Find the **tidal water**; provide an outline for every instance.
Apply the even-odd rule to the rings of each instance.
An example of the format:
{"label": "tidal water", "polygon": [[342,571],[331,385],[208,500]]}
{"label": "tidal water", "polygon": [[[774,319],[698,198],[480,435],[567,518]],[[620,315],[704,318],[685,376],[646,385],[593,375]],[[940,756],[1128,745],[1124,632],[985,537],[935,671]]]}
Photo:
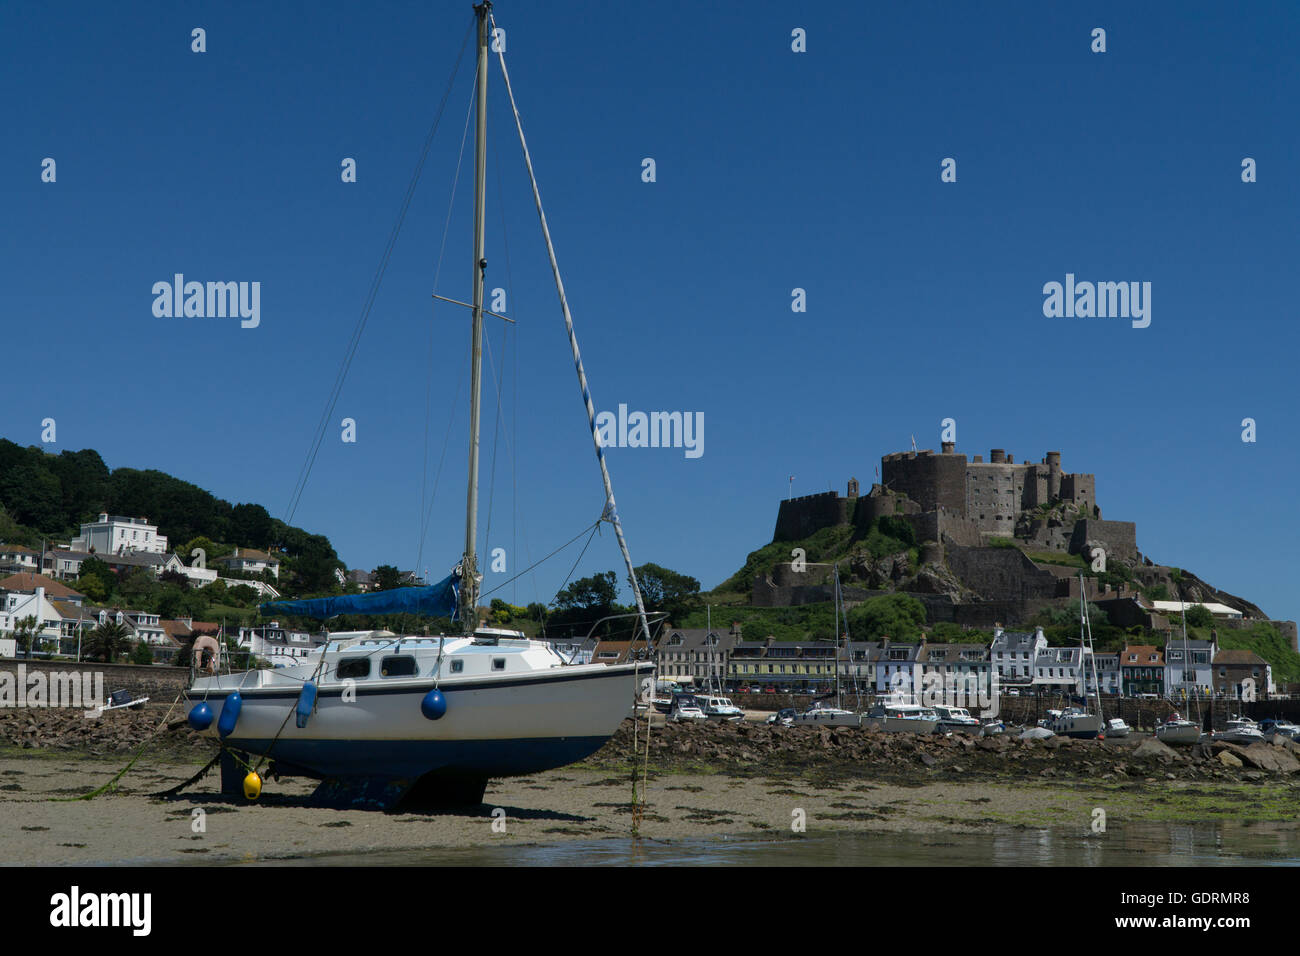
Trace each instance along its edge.
{"label": "tidal water", "polygon": [[1054,829],[1010,829],[970,834],[847,833],[664,841],[626,838],[544,844],[319,856],[293,861],[266,861],[270,865],[293,864],[367,866],[792,866],[1133,866],[1300,865],[1300,825],[1269,823],[1217,823],[1195,824],[1145,823],[1114,827],[1102,834]]}

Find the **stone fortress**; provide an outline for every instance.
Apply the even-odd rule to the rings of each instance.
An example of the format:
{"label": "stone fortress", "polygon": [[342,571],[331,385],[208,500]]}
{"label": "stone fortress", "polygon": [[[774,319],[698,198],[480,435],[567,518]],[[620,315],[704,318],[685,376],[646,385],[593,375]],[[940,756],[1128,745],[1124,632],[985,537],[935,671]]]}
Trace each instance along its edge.
{"label": "stone fortress", "polygon": [[1094,474],[1063,473],[1060,452],[1050,451],[1040,463],[1018,462],[1002,449],[991,449],[988,461],[956,452],[953,442],[944,442],[940,454],[929,450],[886,454],[881,459],[881,481],[863,498],[856,479],[849,480],[846,498],[830,492],[782,501],[773,540],[799,540],[827,527],[851,523],[865,530],[875,518],[890,515],[904,516],[912,526],[917,540],[973,547],[988,546],[995,539],[1015,539],[1027,549],[1092,556],[1096,548],[1104,549],[1107,557],[1132,565],[1140,562],[1134,522],[1103,520],[1096,499]]}
{"label": "stone fortress", "polygon": [[[930,450],[886,454],[881,458],[880,480],[863,496],[857,479],[849,479],[846,497],[832,491],[781,501],[773,541],[797,543],[827,528],[851,529],[857,537],[868,535],[874,522],[887,516],[907,521],[917,544],[919,562],[904,554],[874,558],[855,548],[841,562],[844,598],[851,603],[901,590],[924,603],[930,623],[945,621],[980,628],[1021,623],[1046,607],[1057,607],[1080,595],[1079,568],[1067,560],[1054,564],[1051,554],[1076,555],[1093,564],[1103,551],[1107,571],[1121,565],[1132,572],[1133,585],[1110,587],[1090,579],[1087,599],[1100,605],[1116,625],[1167,628],[1169,624],[1140,599],[1140,589],[1164,584],[1171,599],[1220,603],[1240,612],[1243,623],[1268,617],[1252,603],[1212,587],[1191,573],[1157,565],[1138,551],[1135,522],[1103,519],[1093,473],[1064,473],[1059,452],[1050,450],[1040,462],[1018,462],[1001,448],[969,458],[946,441],[937,454]],[[754,606],[780,607],[833,600],[830,565],[809,560],[802,570],[788,561],[754,577],[751,601]],[[1289,622],[1276,622],[1295,647],[1297,627]]]}

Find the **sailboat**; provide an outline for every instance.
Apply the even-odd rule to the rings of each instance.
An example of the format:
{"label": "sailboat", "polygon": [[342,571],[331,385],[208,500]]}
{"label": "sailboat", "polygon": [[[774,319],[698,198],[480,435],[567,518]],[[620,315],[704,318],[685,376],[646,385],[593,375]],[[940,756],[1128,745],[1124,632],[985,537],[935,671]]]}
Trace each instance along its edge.
{"label": "sailboat", "polygon": [[[1169,718],[1156,726],[1155,733],[1156,738],[1165,744],[1191,744],[1198,743],[1203,735],[1200,720],[1194,721],[1182,717],[1175,711]],[[1187,673],[1191,665],[1185,618],[1185,602],[1179,602],[1182,606],[1183,656],[1183,685],[1186,693],[1187,687]],[[1197,710],[1199,719],[1199,693],[1193,681],[1190,692],[1198,696]]]}
{"label": "sailboat", "polygon": [[[1047,729],[1058,735],[1082,739],[1093,739],[1104,735],[1104,722],[1101,714],[1100,689],[1097,681],[1095,657],[1091,643],[1090,623],[1088,618],[1085,579],[1081,573],[1080,578],[1081,623],[1080,628],[1080,684],[1084,692],[1085,707],[1067,707],[1047,723]],[[1097,714],[1089,713],[1086,707],[1086,667],[1089,660],[1092,664],[1094,684],[1097,690]]]}
{"label": "sailboat", "polygon": [[862,715],[844,708],[840,681],[839,648],[840,621],[843,616],[845,628],[845,638],[847,644],[847,614],[843,612],[843,606],[838,564],[834,568],[835,649],[834,670],[835,704],[831,705],[816,700],[805,712],[792,717],[792,725],[800,726],[857,727],[862,725]]}
{"label": "sailboat", "polygon": [[[333,633],[320,651],[297,666],[198,677],[187,691],[190,725],[222,739],[222,792],[260,792],[260,776],[240,772],[269,759],[276,773],[319,779],[314,801],[327,805],[389,809],[420,804],[452,805],[481,803],[489,778],[534,773],[578,761],[602,747],[633,709],[639,682],[654,675],[651,663],[573,664],[546,643],[528,639],[521,633],[478,626],[480,582],[476,558],[479,434],[484,297],[486,106],[490,38],[496,29],[489,1],[474,6],[477,23],[475,190],[472,304],[471,341],[471,399],[465,546],[459,566],[436,585],[261,605],[262,614],[290,614],[326,619],[343,614],[411,613],[448,617],[461,624],[461,634],[410,637],[383,630]],[[502,50],[498,49],[502,76],[516,122],[604,482],[605,506],[602,519],[612,524],[627,567],[646,645],[651,645],[649,625],[618,515],[583,366]]]}

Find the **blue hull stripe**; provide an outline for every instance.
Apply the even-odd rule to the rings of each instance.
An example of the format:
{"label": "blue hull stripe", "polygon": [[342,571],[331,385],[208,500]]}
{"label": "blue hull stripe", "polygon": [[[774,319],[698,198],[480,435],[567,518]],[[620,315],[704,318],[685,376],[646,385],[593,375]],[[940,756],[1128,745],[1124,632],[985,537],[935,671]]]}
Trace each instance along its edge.
{"label": "blue hull stripe", "polygon": [[[616,678],[625,678],[630,675],[625,671],[612,671],[608,673],[595,673],[579,675],[565,675],[485,681],[468,684],[438,684],[439,688],[448,696],[461,691],[475,691],[517,687],[527,687],[558,682]],[[297,700],[300,690],[294,689],[269,691],[256,688],[238,688],[204,691],[190,687],[186,693],[195,699],[219,700],[238,689],[243,697],[260,700]],[[416,694],[434,687],[436,682],[432,677],[402,686],[368,686],[369,678],[356,682],[355,691],[357,697],[397,694]],[[318,689],[317,698],[341,697],[344,691],[341,686],[330,689]]]}
{"label": "blue hull stripe", "polygon": [[[434,771],[451,776],[500,777],[534,773],[570,764],[589,756],[603,746],[609,736],[530,738],[491,740],[277,740],[270,754],[284,772],[297,772],[316,777],[402,777],[417,778]],[[233,736],[226,741],[229,748],[264,755],[271,746],[270,739],[238,739]]]}

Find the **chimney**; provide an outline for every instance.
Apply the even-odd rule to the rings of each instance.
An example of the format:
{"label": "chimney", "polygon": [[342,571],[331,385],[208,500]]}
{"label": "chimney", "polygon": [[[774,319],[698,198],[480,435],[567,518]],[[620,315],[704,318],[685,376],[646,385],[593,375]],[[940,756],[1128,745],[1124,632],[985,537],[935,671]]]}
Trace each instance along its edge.
{"label": "chimney", "polygon": [[947,441],[941,442],[941,454],[951,454],[955,453],[955,442]]}
{"label": "chimney", "polygon": [[1005,449],[995,448],[990,450],[990,463],[1006,463]]}

